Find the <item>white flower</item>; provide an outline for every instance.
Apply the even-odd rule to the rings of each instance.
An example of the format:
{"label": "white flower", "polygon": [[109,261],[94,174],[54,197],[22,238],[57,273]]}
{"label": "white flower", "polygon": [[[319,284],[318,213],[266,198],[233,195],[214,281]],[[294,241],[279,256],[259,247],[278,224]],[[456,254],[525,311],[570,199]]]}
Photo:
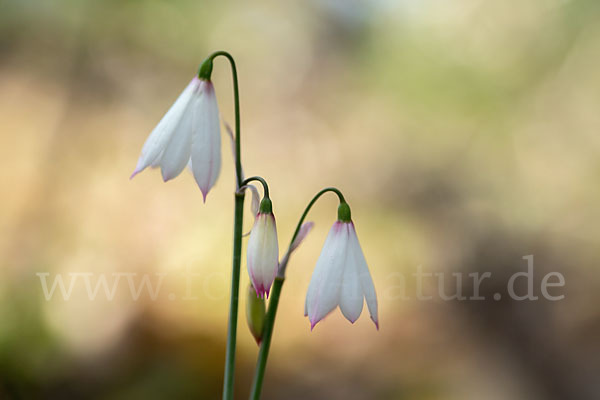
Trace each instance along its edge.
{"label": "white flower", "polygon": [[353,324],[361,314],[363,306],[363,299],[366,299],[370,315],[377,328],[379,329],[376,293],[370,273],[356,234],[354,225],[351,221],[343,222],[338,220],[332,227],[328,235],[310,281],[305,304],[305,316],[308,316],[311,324],[311,329],[322,319],[339,305],[343,315]]}
{"label": "white flower", "polygon": [[190,83],[167,112],[151,133],[144,145],[137,165],[131,178],[149,166],[156,167],[161,166],[162,178],[165,182],[178,176],[188,164],[191,169],[195,179],[203,194],[204,199],[218,178],[221,165],[221,144],[220,127],[218,106],[214,88],[211,82],[194,77]]}
{"label": "white flower", "polygon": [[277,273],[279,252],[275,219],[271,212],[266,213],[261,211],[256,217],[254,225],[250,233],[247,250],[247,267],[250,278],[258,296],[262,298],[265,294],[268,298],[269,291]]}

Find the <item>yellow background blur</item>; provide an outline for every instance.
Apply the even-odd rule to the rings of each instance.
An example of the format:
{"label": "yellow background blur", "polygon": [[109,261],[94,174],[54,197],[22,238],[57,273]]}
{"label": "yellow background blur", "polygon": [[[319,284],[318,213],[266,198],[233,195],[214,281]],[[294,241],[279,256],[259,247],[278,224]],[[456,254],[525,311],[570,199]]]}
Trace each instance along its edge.
{"label": "yellow background blur", "polygon": [[[261,174],[270,184],[282,249],[306,203],[321,187],[334,185],[345,191],[379,297],[381,330],[376,332],[365,311],[354,327],[336,311],[311,332],[303,311],[304,297],[315,261],[337,210],[334,195],[319,202],[309,217],[317,225],[291,260],[281,300],[264,388],[264,399],[590,399],[600,397],[599,235],[600,231],[600,2],[593,0],[480,1],[350,0],[200,2],[196,1],[54,1],[6,0],[0,4],[0,182],[3,189],[0,207],[0,398],[179,399],[220,397],[228,306],[234,181],[230,147],[224,135],[222,173],[205,204],[189,172],[164,185],[158,171],[149,170],[128,181],[145,138],[194,75],[200,62],[213,50],[228,50],[236,58],[240,77],[243,163],[247,175]],[[156,300],[144,293],[134,302],[124,277],[112,302],[101,292],[91,301],[80,283],[67,301],[57,293],[46,302],[38,273],[62,274],[68,282],[69,273],[105,274],[126,273],[148,274],[154,285],[160,274],[166,274]],[[491,271],[495,276],[481,290],[487,301],[416,301],[412,275],[420,265],[424,270],[450,273]],[[561,271],[566,281],[561,302],[493,300],[491,294],[501,291],[511,273],[525,270],[523,255],[535,255],[535,288],[548,271]],[[245,325],[242,300],[240,312],[236,396],[247,398],[257,348]],[[225,60],[217,60],[212,74],[223,119],[233,124],[231,74]],[[242,294],[248,280],[243,261]],[[196,273],[191,285],[181,274]],[[432,279],[425,290],[437,291]]]}

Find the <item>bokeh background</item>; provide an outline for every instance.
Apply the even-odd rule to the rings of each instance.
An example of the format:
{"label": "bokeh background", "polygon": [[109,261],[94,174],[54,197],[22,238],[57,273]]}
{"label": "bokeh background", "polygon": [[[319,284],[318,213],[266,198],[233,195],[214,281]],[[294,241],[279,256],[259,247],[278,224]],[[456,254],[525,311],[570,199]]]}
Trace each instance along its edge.
{"label": "bokeh background", "polygon": [[[243,162],[247,174],[260,174],[269,180],[282,245],[288,241],[305,203],[323,186],[336,185],[346,193],[379,296],[381,330],[376,332],[366,313],[352,326],[336,311],[311,332],[302,307],[311,272],[337,208],[334,195],[319,202],[309,217],[317,225],[291,261],[281,300],[264,391],[264,399],[596,399],[600,397],[600,276],[598,272],[600,220],[600,3],[595,0],[482,1],[342,0],[219,2],[143,0],[117,1],[4,0],[0,5],[0,144],[2,197],[0,207],[0,399],[213,399],[220,398],[228,305],[234,179],[229,144],[223,139],[223,172],[205,204],[189,172],[164,185],[158,171],[147,171],[128,181],[145,138],[212,50],[229,50],[238,62],[241,89]],[[486,301],[417,301],[413,273],[418,269],[447,273],[494,272],[481,291]],[[111,283],[114,273],[136,273],[136,286],[146,273],[154,286],[162,273],[162,287],[154,300],[145,290],[134,301],[124,277],[110,301],[102,291],[91,301],[80,278],[67,301],[57,292],[46,301],[38,273],[47,273],[50,283],[60,273],[68,284],[70,273],[104,274]],[[509,275],[526,269],[525,255],[534,255],[536,295],[545,272],[559,271],[566,279],[561,302],[493,300],[492,294],[504,292]],[[236,398],[247,398],[257,350],[240,314]],[[219,59],[212,73],[224,121],[233,122],[231,75],[226,61]],[[441,285],[429,279],[425,292],[435,295]],[[190,284],[181,274],[196,273]],[[242,287],[248,282],[244,263]]]}

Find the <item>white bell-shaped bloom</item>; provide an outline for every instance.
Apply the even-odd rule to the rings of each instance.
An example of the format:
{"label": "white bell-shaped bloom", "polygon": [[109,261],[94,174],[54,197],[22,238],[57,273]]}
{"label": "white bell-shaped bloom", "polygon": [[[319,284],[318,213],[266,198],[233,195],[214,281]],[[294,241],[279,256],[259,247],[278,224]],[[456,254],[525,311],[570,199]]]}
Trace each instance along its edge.
{"label": "white bell-shaped bloom", "polygon": [[165,182],[178,176],[188,164],[191,169],[195,179],[203,194],[204,199],[218,178],[221,165],[221,147],[220,124],[218,106],[214,88],[210,81],[194,77],[190,83],[167,112],[151,133],[144,145],[136,167],[131,178],[149,166],[156,167],[160,166],[163,178]]}
{"label": "white bell-shaped bloom", "polygon": [[259,212],[256,217],[253,227],[250,233],[247,250],[247,267],[250,278],[258,296],[261,297],[268,296],[271,286],[276,276],[278,268],[278,260],[279,252],[275,218],[271,212]]}
{"label": "white bell-shaped bloom", "polygon": [[351,221],[345,222],[337,221],[330,230],[315,268],[308,289],[305,305],[305,316],[308,316],[311,324],[311,329],[322,319],[339,305],[344,316],[353,323],[357,320],[362,311],[364,299],[366,299],[369,312],[374,323],[379,329],[376,293],[370,273],[356,234],[354,225]]}

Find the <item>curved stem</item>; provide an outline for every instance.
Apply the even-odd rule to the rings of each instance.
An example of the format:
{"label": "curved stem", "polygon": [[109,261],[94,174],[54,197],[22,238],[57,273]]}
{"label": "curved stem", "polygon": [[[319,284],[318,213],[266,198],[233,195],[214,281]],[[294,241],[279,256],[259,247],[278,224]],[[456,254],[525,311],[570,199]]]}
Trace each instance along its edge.
{"label": "curved stem", "polygon": [[236,64],[231,54],[225,51],[218,51],[211,54],[208,58],[211,60],[219,56],[223,56],[227,58],[231,66],[233,82],[235,114],[235,132],[236,152],[235,156],[236,180],[239,189],[242,185],[242,177],[241,154],[240,125],[239,89]]}
{"label": "curved stem", "polygon": [[[235,192],[234,220],[234,228],[231,289],[225,365],[223,391],[223,400],[233,400],[236,348],[240,274],[243,215],[244,192],[239,193]],[[235,116],[235,167],[237,188],[242,187],[241,143],[240,120],[239,90],[236,64],[234,59],[228,52],[222,51],[218,51],[213,53],[208,57],[207,70],[203,72],[204,64],[201,68],[200,74],[207,74],[209,79],[212,68],[212,60],[219,56],[223,56],[227,58],[230,63],[233,81]]]}
{"label": "curved stem", "polygon": [[[284,274],[278,272],[278,276],[276,277],[272,287],[271,297],[265,319],[262,341],[260,346],[251,393],[250,399],[255,400],[259,400],[262,388],[270,347],[274,325],[282,287],[285,279]],[[341,203],[346,203],[343,195],[337,188],[329,187],[318,192],[307,205],[299,221],[291,240],[284,260],[280,266],[280,270],[285,271],[292,245],[308,213],[317,200],[325,193],[330,192],[334,192],[338,197]]]}
{"label": "curved stem", "polygon": [[329,187],[323,189],[316,194],[308,204],[303,213],[298,223],[289,245],[290,248],[296,238],[301,227],[308,213],[316,201],[324,194],[328,192],[334,192],[338,197],[341,203],[346,203],[345,199],[343,195],[337,188],[333,187]]}
{"label": "curved stem", "polygon": [[240,187],[242,187],[253,181],[258,181],[262,184],[264,192],[264,196],[265,198],[269,198],[269,188],[267,183],[264,178],[263,178],[259,176],[254,176],[252,177],[247,178],[241,183]]}

